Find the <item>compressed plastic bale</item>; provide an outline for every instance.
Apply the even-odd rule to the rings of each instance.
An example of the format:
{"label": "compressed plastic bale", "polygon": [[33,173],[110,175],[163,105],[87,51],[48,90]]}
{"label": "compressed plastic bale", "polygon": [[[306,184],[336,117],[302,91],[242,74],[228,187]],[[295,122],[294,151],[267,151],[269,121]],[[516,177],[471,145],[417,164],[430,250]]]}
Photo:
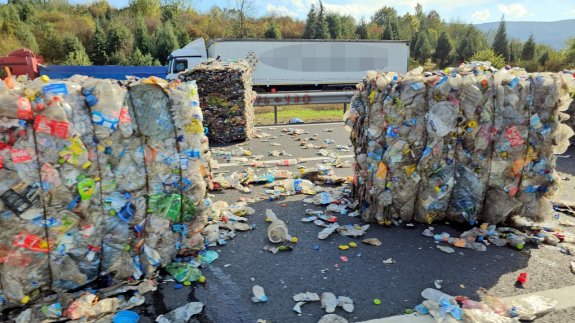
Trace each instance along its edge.
{"label": "compressed plastic bale", "polygon": [[428,92],[428,111],[426,117],[427,135],[427,143],[418,165],[417,170],[421,177],[415,215],[416,221],[429,223],[443,219],[446,215],[451,194],[455,181],[454,177],[455,167],[455,136],[459,113],[459,102],[458,97],[462,82],[460,74],[454,74],[436,79]]}
{"label": "compressed plastic bale", "polygon": [[[77,288],[95,280],[100,266],[101,244],[101,195],[97,184],[100,174],[96,156],[96,146],[93,140],[93,130],[90,119],[80,95],[80,85],[74,86],[69,84],[53,82],[46,85],[35,94],[45,105],[44,110],[36,115],[34,125],[43,191],[46,213],[45,226],[48,233],[48,238],[54,241],[54,247],[50,251],[52,290],[60,292]],[[69,89],[77,91],[69,94]]]}
{"label": "compressed plastic bale", "polygon": [[176,255],[177,235],[172,230],[172,224],[180,222],[181,218],[181,197],[179,185],[181,181],[180,170],[180,162],[176,146],[175,129],[169,111],[169,99],[162,86],[154,84],[137,83],[129,86],[128,100],[131,110],[134,114],[134,119],[137,136],[141,139],[140,146],[144,163],[143,167],[148,199],[147,211],[145,221],[141,222],[142,236],[138,238],[139,244],[134,252],[139,254],[132,254],[134,266],[140,270],[140,275],[152,276],[160,265],[166,265]]}
{"label": "compressed plastic bale", "polygon": [[96,149],[101,181],[100,185],[102,205],[101,209],[102,223],[102,248],[100,272],[100,276],[107,276],[109,282],[113,283],[132,277],[137,279],[141,277],[141,270],[138,262],[134,260],[139,251],[136,247],[135,237],[141,229],[138,224],[145,219],[142,210],[136,209],[137,201],[140,197],[146,194],[145,183],[142,179],[144,156],[140,138],[135,133],[130,108],[125,104],[126,89],[112,80],[86,79],[82,84],[86,103],[89,107],[93,126],[93,136],[97,143]]}
{"label": "compressed plastic bale", "polygon": [[[554,153],[563,153],[568,145],[565,141],[573,134],[561,122],[567,120],[564,112],[571,102],[575,79],[567,73],[528,75],[523,69],[517,68],[496,71],[486,63],[472,62],[451,71],[449,75],[439,72],[426,74],[423,80],[427,85],[427,105],[422,113],[426,113],[426,131],[417,136],[414,128],[409,134],[421,138],[426,135],[426,143],[415,173],[421,177],[413,220],[424,222],[445,219],[474,224],[478,222],[498,223],[506,220],[512,214],[521,213],[532,219],[540,219],[551,211],[550,197],[557,185]],[[356,162],[354,169],[354,193],[359,202],[359,210],[364,220],[387,224],[402,211],[393,208],[396,202],[403,207],[401,197],[393,194],[394,183],[399,182],[397,166],[405,157],[400,155],[406,145],[401,136],[401,125],[394,120],[414,111],[412,106],[405,110],[400,95],[406,88],[394,87],[394,82],[406,84],[413,72],[405,76],[383,75],[369,71],[367,78],[357,86],[358,91],[352,99],[350,109],[346,116],[346,127],[351,127],[350,138],[354,147]],[[407,211],[401,219],[410,220]]]}
{"label": "compressed plastic bale", "polygon": [[[18,128],[9,127],[13,130],[18,130],[19,135],[15,142],[5,142],[1,150],[2,164],[0,171],[0,284],[2,288],[0,292],[8,303],[8,306],[25,304],[38,298],[50,288],[50,275],[49,252],[55,242],[48,238],[43,224],[45,219],[41,190],[41,183],[32,126],[29,122],[18,122]],[[3,133],[8,130],[4,123],[0,127]]]}
{"label": "compressed plastic bale", "polygon": [[471,73],[464,76],[459,97],[460,105],[455,153],[455,161],[456,165],[454,175],[455,181],[447,213],[449,219],[460,222],[476,223],[482,211],[484,198],[487,190],[492,151],[492,141],[495,131],[493,124],[494,105],[493,100],[494,95],[493,78],[491,73]]}
{"label": "compressed plastic bale", "polygon": [[387,85],[390,81],[390,77],[374,72],[370,72],[367,79],[358,85],[359,93],[354,96],[350,109],[349,121],[353,126],[351,140],[356,143],[355,151],[357,156],[355,165],[356,175],[354,179],[355,195],[361,202],[360,206],[361,216],[365,221],[375,221],[383,223],[385,219],[383,215],[383,208],[391,203],[391,195],[385,188],[385,175],[380,172],[379,176],[374,170],[378,168],[384,153],[385,135],[386,126],[383,111],[383,102],[389,90]]}
{"label": "compressed plastic bale", "polygon": [[204,124],[207,128],[208,136],[212,142],[225,143],[244,141],[252,135],[254,114],[253,107],[254,93],[251,86],[252,67],[244,61],[224,63],[216,60],[196,66],[190,72],[179,75],[181,79],[188,81],[194,80],[197,82],[204,119]]}
{"label": "compressed plastic bale", "polygon": [[387,122],[386,143],[387,148],[383,158],[387,168],[386,188],[391,192],[392,199],[391,204],[383,214],[389,219],[400,219],[411,222],[414,212],[416,197],[413,193],[419,189],[420,177],[417,171],[417,165],[426,146],[427,134],[425,123],[425,115],[427,108],[426,99],[426,87],[422,74],[407,76],[399,81],[397,98],[393,96],[391,91],[386,100],[392,104],[385,108]]}
{"label": "compressed plastic bale", "polygon": [[[495,190],[506,193],[499,195],[493,202],[497,204],[489,206],[495,209],[506,209],[502,206],[511,203],[506,200],[515,200],[520,185],[521,175],[527,153],[528,129],[529,116],[528,101],[532,94],[531,83],[524,70],[516,69],[510,71],[502,70],[494,74],[495,90],[496,88],[494,124],[497,133],[494,137],[492,158],[488,183],[488,190]],[[507,218],[511,214],[498,214],[499,222]]]}
{"label": "compressed plastic bale", "polygon": [[558,187],[554,184],[559,180],[554,171],[555,157],[553,153],[553,135],[558,127],[559,119],[557,113],[560,84],[560,78],[555,75],[547,74],[532,74],[530,78],[533,88],[533,92],[529,102],[529,109],[530,115],[527,152],[522,172],[522,178],[517,198],[523,204],[520,214],[528,218],[542,221],[546,215],[552,214],[551,201],[544,196],[550,196]]}
{"label": "compressed plastic bale", "polygon": [[193,217],[186,216],[182,217],[182,225],[179,231],[181,239],[179,254],[185,255],[204,249],[203,229],[207,222],[207,216],[212,202],[206,198],[208,185],[211,181],[211,170],[208,137],[204,134],[203,123],[203,115],[201,110],[197,86],[195,81],[180,83],[176,89],[171,89],[168,93],[170,99],[171,111],[177,135],[181,174],[183,183],[181,193],[190,203],[182,203],[182,213],[185,215],[193,213]]}

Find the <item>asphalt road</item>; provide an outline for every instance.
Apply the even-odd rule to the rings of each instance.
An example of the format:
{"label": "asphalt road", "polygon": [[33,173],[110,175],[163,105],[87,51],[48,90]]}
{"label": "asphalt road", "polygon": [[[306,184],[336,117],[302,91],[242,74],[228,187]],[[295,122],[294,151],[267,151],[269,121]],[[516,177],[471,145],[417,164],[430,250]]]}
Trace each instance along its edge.
{"label": "asphalt road", "polygon": [[[199,300],[207,306],[197,321],[203,322],[255,322],[260,319],[270,322],[317,322],[324,313],[317,301],[302,306],[301,316],[293,311],[293,295],[306,291],[318,293],[327,292],[352,298],[356,307],[352,314],[337,308],[336,313],[353,322],[401,314],[405,309],[414,307],[423,300],[420,294],[423,289],[433,286],[433,280],[443,280],[442,291],[454,295],[463,295],[478,300],[478,289],[485,288],[497,296],[506,297],[566,286],[575,285],[575,275],[569,271],[569,257],[552,246],[529,247],[519,251],[504,247],[487,246],[487,252],[459,249],[453,254],[446,254],[438,250],[433,239],[420,235],[427,226],[419,225],[412,229],[401,227],[384,228],[373,223],[363,238],[347,238],[336,234],[325,240],[319,240],[316,235],[322,228],[300,221],[307,208],[324,209],[302,203],[306,195],[298,195],[275,201],[263,200],[250,204],[257,212],[249,218],[248,223],[257,225],[255,230],[239,234],[225,246],[213,248],[220,253],[220,258],[203,271],[208,281],[194,288],[174,289],[174,282],[162,283],[159,292],[147,296],[150,300],[139,310],[143,317],[142,322],[152,322],[156,316],[191,301]],[[264,160],[276,160],[284,157],[267,157],[269,150],[284,150],[298,157],[309,158],[320,157],[315,150],[302,150],[295,138],[282,134],[281,129],[289,126],[258,128],[276,138],[254,139],[241,146],[251,150],[253,155],[264,155]],[[265,209],[272,209],[278,217],[286,222],[291,235],[300,239],[291,252],[280,252],[274,255],[262,249],[267,241],[265,215]],[[300,138],[310,137],[317,133],[315,145],[329,138],[336,142],[327,146],[334,152],[336,145],[349,145],[348,135],[341,123],[330,124],[290,126],[307,130]],[[555,198],[572,200],[575,186],[575,148],[566,153],[571,158],[558,158],[557,167],[561,177],[567,179]],[[242,197],[255,198],[261,195],[262,186],[253,186],[250,195],[232,189],[214,193],[213,200],[226,200],[230,205]],[[571,308],[552,313],[536,322],[575,322],[575,310]],[[253,303],[251,288],[257,284],[264,288],[269,299],[266,303]],[[528,272],[528,282],[522,289],[514,286],[519,272]],[[360,224],[360,219],[338,214],[339,224]],[[230,166],[220,159],[220,172],[242,171],[243,166]],[[434,225],[435,231],[459,234],[456,229],[443,225]],[[377,238],[382,242],[382,246],[371,246],[360,243],[365,238]],[[337,246],[356,241],[359,247],[343,251]],[[350,168],[337,169],[337,175],[344,176],[353,174]],[[311,168],[322,160],[312,160],[303,164]],[[396,263],[386,264],[382,261],[391,257]],[[373,304],[375,297],[383,300],[381,305]],[[233,146],[212,148],[230,150]],[[339,152],[340,155],[351,155],[353,152]],[[297,171],[295,166],[283,168]],[[278,142],[282,146],[273,146],[269,144]],[[334,132],[323,132],[331,127]],[[342,261],[341,256],[347,257],[347,262]]]}

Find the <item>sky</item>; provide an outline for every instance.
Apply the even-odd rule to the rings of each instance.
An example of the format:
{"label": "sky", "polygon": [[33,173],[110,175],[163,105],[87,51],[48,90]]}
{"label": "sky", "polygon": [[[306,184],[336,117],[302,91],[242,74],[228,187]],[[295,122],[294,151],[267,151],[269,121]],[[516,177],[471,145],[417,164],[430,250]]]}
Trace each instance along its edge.
{"label": "sky", "polygon": [[[375,11],[384,6],[393,6],[401,16],[407,12],[414,12],[414,8],[417,3],[421,3],[425,12],[435,9],[447,21],[458,20],[471,23],[479,23],[497,21],[504,15],[506,21],[552,21],[568,19],[575,19],[575,0],[524,0],[520,1],[514,0],[323,0],[324,5],[328,10],[353,16],[357,19],[364,18],[368,21]],[[247,0],[253,2],[254,16],[262,16],[272,12],[283,15],[287,15],[304,20],[312,2],[317,4],[319,0]],[[186,0],[192,2],[192,7],[201,12],[206,12],[215,5],[223,8],[230,8],[234,7],[236,0]],[[126,6],[129,0],[107,0],[112,6],[121,7]],[[85,3],[91,0],[68,0],[73,3]],[[0,0],[4,4],[7,0]]]}

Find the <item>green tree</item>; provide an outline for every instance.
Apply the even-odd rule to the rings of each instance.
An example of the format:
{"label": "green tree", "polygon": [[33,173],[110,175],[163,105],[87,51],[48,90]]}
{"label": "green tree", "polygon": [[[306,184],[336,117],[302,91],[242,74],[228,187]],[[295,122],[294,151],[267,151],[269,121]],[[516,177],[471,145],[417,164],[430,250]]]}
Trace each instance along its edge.
{"label": "green tree", "polygon": [[388,20],[385,27],[384,31],[382,34],[381,39],[384,40],[398,40],[399,38],[397,24],[395,20]]}
{"label": "green tree", "polygon": [[96,32],[93,38],[89,49],[88,50],[88,54],[90,59],[94,64],[99,65],[106,65],[108,61],[108,55],[106,50],[107,48],[107,42],[106,35],[101,27],[97,27]]}
{"label": "green tree", "polygon": [[523,49],[523,45],[521,41],[517,39],[512,39],[509,43],[509,57],[508,62],[513,63],[514,63],[518,62],[521,58],[522,51]]}
{"label": "green tree", "polygon": [[339,15],[340,32],[341,30],[340,38],[345,39],[352,39],[356,38],[355,32],[356,26],[357,25],[355,19],[351,16],[347,15],[343,16]]}
{"label": "green tree", "polygon": [[39,53],[39,46],[34,35],[26,23],[19,23],[17,28],[14,32],[14,36],[26,47],[37,53],[38,51]]}
{"label": "green tree", "polygon": [[456,47],[456,59],[462,62],[466,60],[477,52],[483,49],[482,43],[483,39],[481,38],[486,36],[482,33],[473,26],[467,26],[465,30],[464,34],[459,35],[459,39]]}
{"label": "green tree", "polygon": [[341,23],[340,17],[338,14],[332,13],[328,13],[326,16],[326,22],[328,26],[328,28],[329,34],[331,39],[340,39],[343,33],[343,27]]}
{"label": "green tree", "polygon": [[358,38],[361,39],[368,39],[369,37],[368,31],[368,27],[364,19],[362,19],[358,25],[355,32]]}
{"label": "green tree", "polygon": [[504,67],[505,65],[506,67],[506,61],[504,57],[503,56],[496,53],[491,49],[486,49],[478,52],[469,58],[470,61],[487,61],[491,62],[492,66],[493,66],[499,69]]}
{"label": "green tree", "polygon": [[111,56],[123,48],[131,49],[133,46],[133,36],[130,30],[124,25],[118,22],[114,22],[108,26],[106,37],[106,53]]}
{"label": "green tree", "polygon": [[426,32],[420,32],[417,40],[417,44],[415,46],[415,57],[422,63],[432,56],[432,48],[429,41],[428,36]]}
{"label": "green tree", "polygon": [[549,53],[550,52],[546,51],[539,57],[538,61],[541,66],[544,66],[547,62],[549,59]]}
{"label": "green tree", "polygon": [[376,13],[372,16],[371,21],[381,26],[387,26],[388,23],[393,22],[398,20],[398,16],[396,8],[385,6],[374,12]]}
{"label": "green tree", "polygon": [[450,57],[452,48],[453,47],[449,38],[449,37],[445,31],[443,31],[440,36],[438,40],[435,48],[434,59],[439,62],[440,67],[445,67],[446,63],[450,61]]}
{"label": "green tree", "polygon": [[161,13],[161,5],[160,0],[130,0],[129,4],[129,8],[133,11],[136,16],[140,16],[148,18],[147,19],[160,17]]}
{"label": "green tree", "polygon": [[155,38],[158,40],[156,48],[156,52],[155,57],[163,64],[167,63],[167,58],[173,50],[180,48],[177,37],[174,32],[172,24],[168,21],[164,26],[157,31]]}
{"label": "green tree", "polygon": [[315,32],[316,30],[316,26],[317,16],[314,3],[312,4],[308,13],[303,33],[302,38],[307,39],[312,39],[316,38]]}
{"label": "green tree", "polygon": [[143,54],[140,50],[136,48],[130,58],[130,65],[135,66],[151,66],[160,65],[159,61],[153,58],[149,53]]}
{"label": "green tree", "polygon": [[523,48],[521,52],[521,59],[524,60],[531,60],[534,58],[535,52],[535,43],[534,38],[532,33],[529,38],[525,44],[524,43]]}
{"label": "green tree", "polygon": [[81,50],[77,50],[72,52],[69,52],[66,57],[62,63],[62,65],[70,65],[87,66],[92,65],[92,63],[89,58],[89,57],[85,50],[82,48]]}
{"label": "green tree", "polygon": [[575,38],[572,38],[567,41],[567,48],[565,52],[565,62],[566,60],[567,67],[571,68],[575,67]]}
{"label": "green tree", "polygon": [[134,35],[134,47],[140,50],[141,53],[152,53],[152,46],[150,36],[146,25],[143,17],[139,15],[136,19],[136,22],[133,33]]}
{"label": "green tree", "polygon": [[277,24],[274,22],[268,24],[268,27],[265,32],[264,35],[265,38],[276,39],[280,39],[282,38],[281,31]]}
{"label": "green tree", "polygon": [[78,51],[85,51],[83,46],[78,37],[71,33],[65,33],[62,39],[62,45],[61,45],[63,53],[66,54]]}
{"label": "green tree", "polygon": [[325,16],[325,12],[322,1],[320,0],[319,3],[319,9],[315,26],[315,38],[320,39],[329,39],[330,35],[328,25]]}
{"label": "green tree", "polygon": [[506,28],[506,24],[503,15],[500,22],[493,43],[492,48],[495,53],[507,59],[509,58],[509,50],[507,36]]}

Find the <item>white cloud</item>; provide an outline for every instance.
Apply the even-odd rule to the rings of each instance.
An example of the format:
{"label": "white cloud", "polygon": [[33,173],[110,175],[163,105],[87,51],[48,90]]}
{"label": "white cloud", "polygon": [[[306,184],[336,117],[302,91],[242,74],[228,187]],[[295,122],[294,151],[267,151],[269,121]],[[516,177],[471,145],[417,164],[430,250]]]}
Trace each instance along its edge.
{"label": "white cloud", "polygon": [[491,15],[490,11],[487,9],[483,9],[485,10],[479,10],[472,13],[472,19],[475,21],[484,21],[488,20]]}
{"label": "white cloud", "polygon": [[525,16],[529,13],[528,12],[527,8],[521,4],[517,3],[512,3],[514,4],[507,5],[501,4],[496,7],[507,17],[512,18],[520,18]]}
{"label": "white cloud", "polygon": [[266,7],[266,10],[268,14],[270,14],[274,13],[280,16],[289,16],[296,17],[298,14],[292,10],[291,10],[284,6],[277,6],[270,3],[268,3]]}

